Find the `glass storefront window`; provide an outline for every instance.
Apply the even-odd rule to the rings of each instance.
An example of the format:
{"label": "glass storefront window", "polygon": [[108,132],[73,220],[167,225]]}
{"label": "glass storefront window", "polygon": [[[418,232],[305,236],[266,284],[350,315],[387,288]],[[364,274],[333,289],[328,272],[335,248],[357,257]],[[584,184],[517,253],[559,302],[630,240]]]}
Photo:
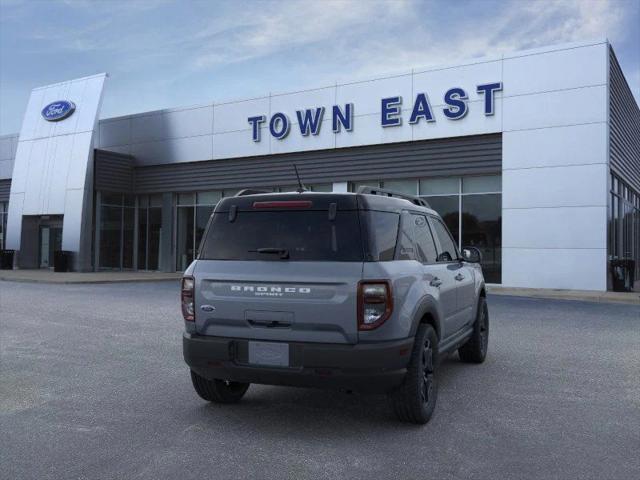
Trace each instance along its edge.
{"label": "glass storefront window", "polygon": [[406,180],[382,180],[382,188],[394,191],[411,195],[418,195],[418,184],[417,180],[413,179],[408,179]]}
{"label": "glass storefront window", "polygon": [[147,263],[146,259],[148,244],[147,246],[148,234],[148,222],[147,203],[146,199],[139,198],[138,221],[138,269],[147,270]]}
{"label": "glass storefront window", "polygon": [[494,176],[478,176],[464,177],[462,181],[462,193],[476,193],[501,192],[501,175],[496,175]]}
{"label": "glass storefront window", "polygon": [[122,269],[132,269],[134,266],[134,243],[135,221],[135,209],[125,207],[123,210],[122,243]]}
{"label": "glass storefront window", "polygon": [[149,205],[152,207],[162,207],[162,195],[150,195],[149,198]]}
{"label": "glass storefront window", "polygon": [[5,249],[6,239],[7,224],[8,208],[8,203],[4,202],[0,202],[0,250]]}
{"label": "glass storefront window", "polygon": [[146,270],[159,270],[159,260],[161,257],[161,246],[160,242],[162,230],[162,209],[159,207],[153,207],[148,209],[148,243],[147,245]]}
{"label": "glass storefront window", "polygon": [[460,189],[460,179],[457,177],[444,177],[442,178],[435,178],[421,179],[419,183],[420,195],[435,195],[454,194],[458,194]]}
{"label": "glass storefront window", "polygon": [[[316,192],[332,192],[333,188],[333,184],[304,184],[307,191]],[[283,192],[296,192],[299,187],[296,183],[295,185],[287,185],[279,187],[276,191]]]}
{"label": "glass storefront window", "polygon": [[99,264],[101,268],[117,269],[121,268],[121,260],[120,256],[121,252],[122,212],[122,207],[116,206],[102,205],[101,210],[100,235],[100,245]]}
{"label": "glass storefront window", "polygon": [[158,270],[159,266],[160,242],[162,223],[162,208],[161,210],[162,199],[162,195],[154,195],[150,196],[139,196],[138,201],[138,247],[137,268],[140,270]]}
{"label": "glass storefront window", "polygon": [[183,207],[178,207],[177,218],[177,228],[176,232],[177,238],[177,250],[176,254],[177,266],[177,270],[184,271],[192,261],[194,257],[194,215],[195,207]]}
{"label": "glass storefront window", "polygon": [[197,254],[200,242],[203,236],[209,219],[216,205],[223,196],[234,195],[238,191],[205,191],[207,192],[187,193],[182,193],[178,195],[178,200],[176,220],[176,270],[184,271],[195,258]]}
{"label": "glass storefront window", "polygon": [[329,183],[330,184],[314,184],[309,186],[310,190],[314,192],[332,192],[333,190],[333,184]]}
{"label": "glass storefront window", "polygon": [[193,205],[195,201],[195,194],[191,193],[179,193],[177,199],[178,197],[177,201],[178,205]]}
{"label": "glass storefront window", "polygon": [[462,200],[462,234],[461,245],[477,247],[481,252],[483,272],[487,283],[501,283],[501,227],[502,223],[501,212],[501,194],[480,194],[478,195],[463,195]]}
{"label": "glass storefront window", "polygon": [[104,205],[110,205],[121,206],[123,203],[122,194],[116,194],[105,192],[103,192],[101,198],[101,204]]}
{"label": "glass storefront window", "polygon": [[134,265],[135,207],[134,209],[135,200],[133,196],[106,192],[101,192],[99,209],[100,207],[100,245],[98,258],[99,268],[110,269],[132,269]]}
{"label": "glass storefront window", "polygon": [[459,243],[459,195],[452,195],[450,196],[441,196],[425,197],[425,200],[429,203],[430,207],[438,213],[442,218],[452,234],[455,240]]}
{"label": "glass storefront window", "polygon": [[630,270],[631,275],[624,280],[625,288],[637,288],[640,277],[640,207],[640,194],[613,174],[611,178],[610,207],[608,216],[609,240],[608,255],[611,262],[609,272],[611,281],[617,282],[612,276],[615,272],[618,277],[621,273],[621,269]]}
{"label": "glass storefront window", "polygon": [[353,192],[357,192],[360,187],[364,186],[377,188],[381,188],[380,181],[374,180],[366,180],[364,181],[359,181],[351,182],[349,183],[350,191]]}
{"label": "glass storefront window", "polygon": [[212,191],[208,192],[197,192],[197,204],[202,205],[214,205],[218,203],[222,197],[222,191]]}

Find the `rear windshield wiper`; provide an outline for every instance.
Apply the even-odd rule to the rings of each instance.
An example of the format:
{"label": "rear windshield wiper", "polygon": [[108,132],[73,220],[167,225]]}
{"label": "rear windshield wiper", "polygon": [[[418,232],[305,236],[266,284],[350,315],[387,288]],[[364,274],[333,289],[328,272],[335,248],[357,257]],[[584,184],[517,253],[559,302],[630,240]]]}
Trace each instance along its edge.
{"label": "rear windshield wiper", "polygon": [[260,248],[253,250],[248,251],[252,253],[269,254],[278,254],[281,259],[289,259],[289,252],[287,249],[274,247],[266,247],[264,248]]}

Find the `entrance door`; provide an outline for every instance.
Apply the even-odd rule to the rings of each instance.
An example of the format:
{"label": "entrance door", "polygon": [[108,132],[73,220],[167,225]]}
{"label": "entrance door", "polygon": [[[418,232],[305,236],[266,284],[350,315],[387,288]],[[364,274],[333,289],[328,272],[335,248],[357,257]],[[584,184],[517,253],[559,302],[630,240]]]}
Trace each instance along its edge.
{"label": "entrance door", "polygon": [[50,264],[50,257],[49,253],[50,249],[50,226],[40,226],[40,257],[39,268],[49,268]]}
{"label": "entrance door", "polygon": [[53,267],[54,257],[54,252],[61,250],[62,244],[62,228],[48,225],[40,225],[40,233],[39,268],[49,268]]}

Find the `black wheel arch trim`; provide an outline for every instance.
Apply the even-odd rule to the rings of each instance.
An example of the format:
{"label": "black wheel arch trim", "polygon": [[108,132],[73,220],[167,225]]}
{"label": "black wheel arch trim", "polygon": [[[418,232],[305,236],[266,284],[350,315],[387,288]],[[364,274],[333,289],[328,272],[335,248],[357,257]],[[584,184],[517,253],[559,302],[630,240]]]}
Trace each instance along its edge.
{"label": "black wheel arch trim", "polygon": [[435,330],[439,340],[442,340],[442,336],[441,319],[436,300],[430,296],[426,296],[422,298],[417,307],[414,315],[414,319],[411,328],[410,335],[411,337],[415,336],[419,325],[421,324],[426,316],[431,316],[432,321],[427,323],[431,324]]}

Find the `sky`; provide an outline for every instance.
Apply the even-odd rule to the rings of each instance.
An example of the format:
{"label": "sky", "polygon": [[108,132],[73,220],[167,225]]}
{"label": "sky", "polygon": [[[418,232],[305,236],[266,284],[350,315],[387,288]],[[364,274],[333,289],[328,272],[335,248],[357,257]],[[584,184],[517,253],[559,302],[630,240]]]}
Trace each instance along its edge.
{"label": "sky", "polygon": [[31,88],[102,72],[109,73],[100,118],[106,118],[158,109],[255,97],[278,92],[294,91],[458,62],[462,60],[561,43],[609,38],[634,95],[640,102],[640,0],[518,0],[512,1],[470,0],[315,0],[246,1],[92,0],[0,0],[0,134],[18,133]]}

